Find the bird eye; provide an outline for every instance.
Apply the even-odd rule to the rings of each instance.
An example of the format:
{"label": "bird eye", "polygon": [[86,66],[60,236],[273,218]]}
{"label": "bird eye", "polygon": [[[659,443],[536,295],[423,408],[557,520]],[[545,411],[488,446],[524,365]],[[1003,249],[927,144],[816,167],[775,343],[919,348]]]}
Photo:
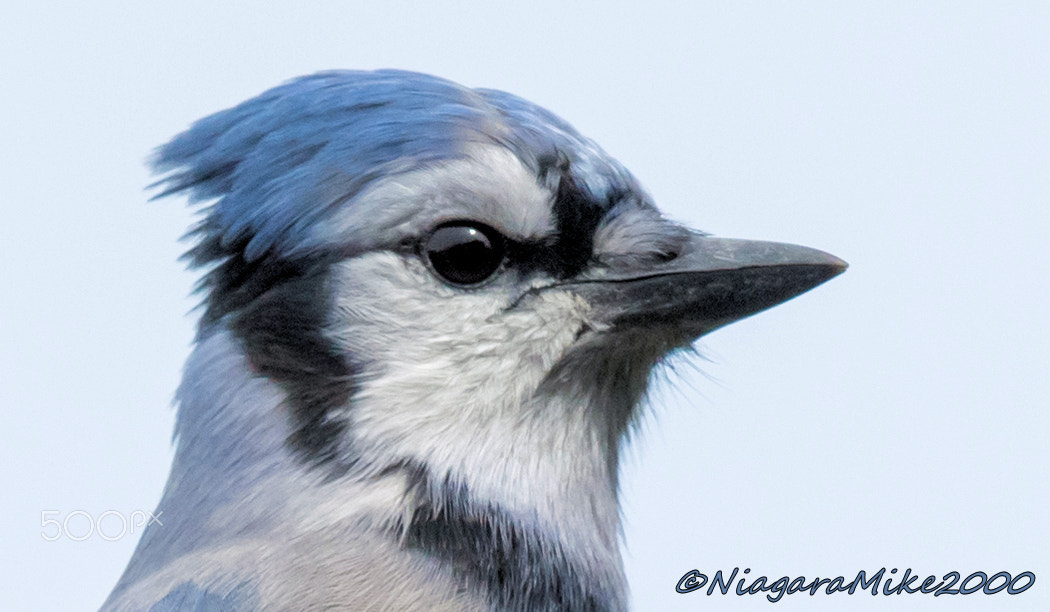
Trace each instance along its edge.
{"label": "bird eye", "polygon": [[422,251],[434,272],[450,283],[457,285],[475,285],[492,277],[502,266],[506,251],[506,245],[502,236],[491,228],[478,224],[458,222],[437,226],[422,242]]}

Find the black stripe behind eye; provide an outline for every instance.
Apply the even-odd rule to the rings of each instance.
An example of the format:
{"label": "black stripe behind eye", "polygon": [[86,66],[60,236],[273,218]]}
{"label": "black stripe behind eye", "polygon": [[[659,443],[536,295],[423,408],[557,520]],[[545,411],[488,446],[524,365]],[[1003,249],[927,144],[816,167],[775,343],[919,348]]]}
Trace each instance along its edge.
{"label": "black stripe behind eye", "polygon": [[292,424],[287,443],[306,463],[335,468],[340,442],[345,436],[346,422],[339,415],[343,415],[355,390],[359,366],[325,336],[324,331],[334,298],[328,280],[331,266],[341,255],[337,253],[318,254],[307,258],[285,258],[269,252],[252,261],[243,255],[250,237],[225,246],[213,227],[205,222],[193,232],[204,237],[186,256],[194,267],[215,264],[198,283],[198,291],[206,292],[205,311],[199,324],[198,339],[212,333],[217,327],[226,326],[239,339],[254,370],[278,384],[286,393],[286,406]]}
{"label": "black stripe behind eye", "polygon": [[336,416],[345,411],[356,388],[357,366],[323,334],[333,295],[327,283],[327,272],[322,266],[300,271],[301,275],[282,279],[231,314],[229,327],[241,341],[249,360],[258,372],[279,384],[287,394],[286,404],[292,420],[292,431],[287,442],[303,459],[312,464],[329,464],[337,459],[339,444],[345,435],[346,421]]}

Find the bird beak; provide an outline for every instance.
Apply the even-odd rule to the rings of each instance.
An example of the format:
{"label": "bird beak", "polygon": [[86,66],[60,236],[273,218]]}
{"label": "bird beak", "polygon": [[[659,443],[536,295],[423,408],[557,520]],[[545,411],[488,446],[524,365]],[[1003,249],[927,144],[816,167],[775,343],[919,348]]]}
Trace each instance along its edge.
{"label": "bird beak", "polygon": [[839,258],[815,249],[783,243],[717,238],[695,234],[676,258],[666,262],[617,266],[597,267],[566,285],[591,304],[594,320],[611,328],[672,327],[693,338],[781,303],[811,289],[844,271],[848,265]]}

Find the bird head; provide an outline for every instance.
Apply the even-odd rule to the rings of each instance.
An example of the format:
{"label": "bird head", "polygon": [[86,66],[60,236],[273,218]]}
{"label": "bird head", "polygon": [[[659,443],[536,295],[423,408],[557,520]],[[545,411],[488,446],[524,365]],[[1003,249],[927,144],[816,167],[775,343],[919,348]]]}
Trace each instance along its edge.
{"label": "bird head", "polygon": [[[176,466],[166,499],[193,473],[223,491],[222,503],[196,503],[200,507],[228,508],[273,470],[285,474],[280,496],[295,497],[294,483],[340,497],[344,506],[367,506],[368,489],[389,491],[370,507],[377,529],[390,529],[402,546],[459,566],[498,607],[525,607],[552,597],[610,608],[625,599],[618,548],[617,468],[619,452],[655,365],[707,332],[789,299],[842,272],[845,263],[821,251],[785,244],[715,238],[665,219],[629,171],[551,112],[504,92],[466,88],[438,78],[398,71],[324,73],[298,79],[197,123],[156,152],[162,195],[185,193],[202,208],[188,261],[204,271],[197,355],[188,366],[180,396]],[[524,595],[508,595],[494,575],[528,574],[537,586]],[[263,523],[284,512],[258,492],[253,498]],[[586,577],[593,585],[567,587],[567,576]],[[489,541],[502,539],[517,542],[512,553]]]}

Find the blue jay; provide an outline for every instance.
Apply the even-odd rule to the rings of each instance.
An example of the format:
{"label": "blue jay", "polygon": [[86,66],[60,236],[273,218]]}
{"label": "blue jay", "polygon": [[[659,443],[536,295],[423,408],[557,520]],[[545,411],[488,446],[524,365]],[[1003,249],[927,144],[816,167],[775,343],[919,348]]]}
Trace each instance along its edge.
{"label": "blue jay", "polygon": [[847,264],[826,253],[794,245],[715,238],[668,221],[627,170],[560,118],[520,98],[416,73],[330,71],[294,80],[199,122],[158,150],[153,161],[164,194],[185,194],[202,208],[188,262],[201,270],[202,312],[196,342],[177,395],[176,454],[154,524],[149,527],[102,610],[624,610],[628,601],[621,558],[617,475],[620,450],[655,366],[705,333],[791,298],[842,272]]}

